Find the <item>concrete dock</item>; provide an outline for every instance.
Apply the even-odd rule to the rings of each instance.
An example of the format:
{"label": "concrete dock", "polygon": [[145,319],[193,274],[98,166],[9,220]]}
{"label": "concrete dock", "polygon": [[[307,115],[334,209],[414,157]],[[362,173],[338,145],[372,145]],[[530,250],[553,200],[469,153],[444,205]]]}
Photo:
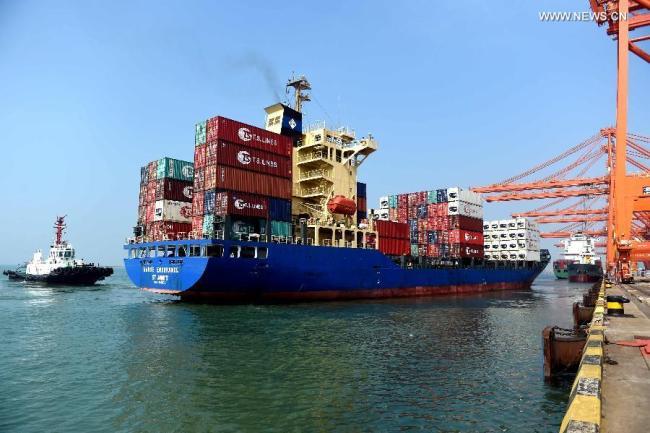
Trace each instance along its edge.
{"label": "concrete dock", "polygon": [[630,303],[625,304],[625,316],[605,315],[605,337],[602,388],[601,398],[602,402],[601,426],[604,433],[645,433],[650,431],[650,356],[644,356],[640,347],[622,346],[614,343],[624,341],[632,341],[641,337],[650,340],[650,282],[638,282],[630,285],[614,285],[606,290],[606,295],[622,295],[630,299]]}
{"label": "concrete dock", "polygon": [[[650,281],[642,281],[632,285],[602,284],[592,319],[589,325],[587,340],[582,355],[580,366],[573,384],[566,413],[561,425],[560,433],[645,433],[650,431],[650,354],[646,354],[646,344],[650,343]],[[624,304],[624,315],[608,314],[606,297],[611,295],[622,295],[629,299],[629,303]]]}

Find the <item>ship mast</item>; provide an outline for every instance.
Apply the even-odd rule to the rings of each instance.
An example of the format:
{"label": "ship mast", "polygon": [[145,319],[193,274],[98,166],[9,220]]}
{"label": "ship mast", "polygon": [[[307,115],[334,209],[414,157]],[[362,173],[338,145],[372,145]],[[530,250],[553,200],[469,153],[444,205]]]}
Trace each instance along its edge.
{"label": "ship mast", "polygon": [[302,93],[307,90],[311,90],[311,86],[309,82],[306,77],[303,75],[297,78],[293,76],[287,81],[286,87],[294,87],[294,105],[293,109],[299,112],[302,112],[302,103],[304,102],[311,101],[309,93]]}
{"label": "ship mast", "polygon": [[65,215],[60,217],[58,215],[54,226],[55,232],[55,246],[61,245],[62,241],[62,237],[64,230],[66,226],[64,220],[66,216]]}

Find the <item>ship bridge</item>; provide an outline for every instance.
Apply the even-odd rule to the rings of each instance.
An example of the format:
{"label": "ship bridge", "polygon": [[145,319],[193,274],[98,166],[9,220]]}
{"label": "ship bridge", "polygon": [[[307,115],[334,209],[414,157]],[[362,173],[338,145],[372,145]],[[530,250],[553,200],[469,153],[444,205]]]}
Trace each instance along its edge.
{"label": "ship bridge", "polygon": [[[378,144],[371,135],[358,139],[354,130],[347,127],[329,128],[324,121],[319,121],[308,126],[304,129],[302,138],[295,147],[293,156],[294,164],[294,209],[307,213],[320,220],[331,219],[337,219],[334,215],[329,215],[327,211],[327,202],[334,196],[341,195],[356,200],[357,169],[371,153],[377,150]],[[356,223],[356,214],[352,218]]]}

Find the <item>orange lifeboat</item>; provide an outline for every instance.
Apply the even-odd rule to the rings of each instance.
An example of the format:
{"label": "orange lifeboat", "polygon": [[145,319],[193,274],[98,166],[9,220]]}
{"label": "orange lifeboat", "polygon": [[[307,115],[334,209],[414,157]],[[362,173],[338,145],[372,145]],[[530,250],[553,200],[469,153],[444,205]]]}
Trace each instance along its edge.
{"label": "orange lifeboat", "polygon": [[356,210],[356,205],[355,201],[346,197],[341,195],[337,195],[330,199],[327,205],[329,211],[334,214],[353,215]]}

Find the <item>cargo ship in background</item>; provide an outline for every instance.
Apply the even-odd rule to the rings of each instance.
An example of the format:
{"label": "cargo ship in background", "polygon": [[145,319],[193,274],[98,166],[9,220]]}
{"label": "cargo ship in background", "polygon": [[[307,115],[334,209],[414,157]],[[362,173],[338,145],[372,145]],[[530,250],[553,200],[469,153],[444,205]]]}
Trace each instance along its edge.
{"label": "cargo ship in background", "polygon": [[603,275],[603,269],[601,261],[599,257],[595,252],[595,242],[593,238],[578,231],[568,239],[563,240],[564,250],[560,259],[553,261],[553,267],[554,275],[559,279],[567,279],[571,282],[595,282],[600,280]]}
{"label": "cargo ship in background", "polygon": [[[142,167],[138,218],[133,237],[127,238],[125,268],[135,286],[155,292],[177,295],[186,300],[199,299],[220,302],[270,302],[380,298],[470,293],[528,288],[551,260],[547,250],[540,250],[532,223],[526,219],[506,220],[504,227],[484,228],[482,198],[477,194],[455,187],[381,197],[378,209],[368,210],[366,184],[357,181],[357,170],[379,146],[372,135],[359,138],[350,128],[329,128],[323,122],[302,127],[302,103],[309,100],[310,83],[303,77],[289,80],[286,87],[294,89],[294,106],[278,103],[266,108],[265,129],[218,116],[196,124],[193,162],[164,158]],[[486,242],[485,237],[496,235],[509,242]],[[485,248],[494,246],[495,253],[485,254]]]}

